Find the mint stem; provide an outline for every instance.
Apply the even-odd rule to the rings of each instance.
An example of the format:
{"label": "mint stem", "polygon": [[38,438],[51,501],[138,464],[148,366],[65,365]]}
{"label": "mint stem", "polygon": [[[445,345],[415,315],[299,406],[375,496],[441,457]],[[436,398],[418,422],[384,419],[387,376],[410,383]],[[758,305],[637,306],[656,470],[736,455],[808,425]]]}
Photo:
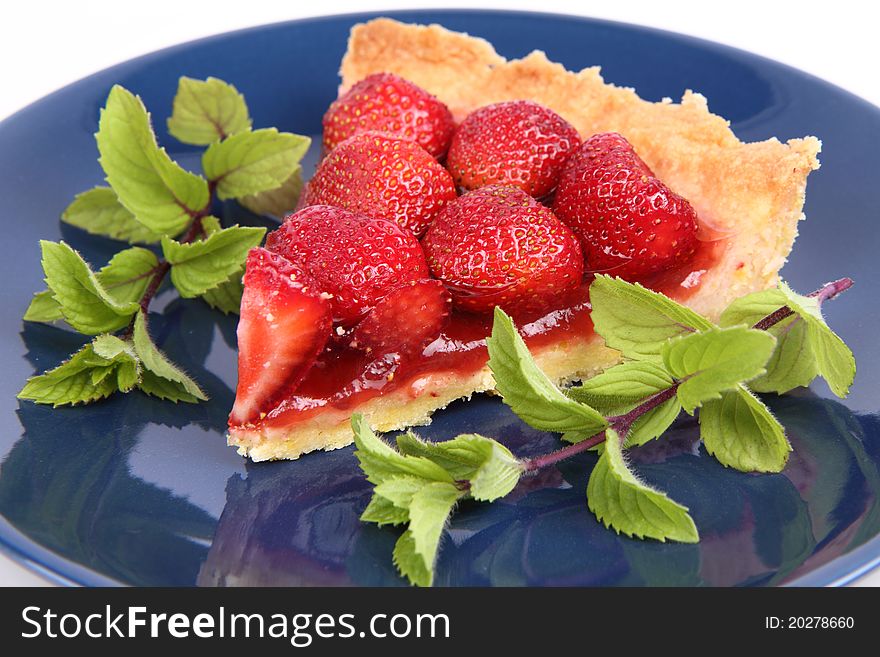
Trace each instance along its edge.
{"label": "mint stem", "polygon": [[[550,466],[584,452],[605,441],[607,433],[603,430],[587,439],[543,455],[521,461],[525,474],[531,474],[540,469]],[[633,425],[641,416],[674,397],[681,382],[677,382],[670,387],[651,396],[626,414],[606,418],[610,426],[624,439]],[[852,286],[855,281],[846,277],[826,284],[807,296],[815,298],[821,303],[834,298]],[[791,315],[793,311],[787,306],[783,306],[756,323],[752,328],[766,330]]]}
{"label": "mint stem", "polygon": [[[152,278],[139,302],[141,312],[147,315],[149,306],[162,284],[171,267],[170,263],[162,259],[153,270]],[[216,185],[216,181],[209,181],[209,199],[204,208],[191,214],[192,220],[187,231],[180,240],[181,243],[189,243],[198,238],[204,231],[202,220],[209,215],[211,211],[213,195]],[[127,340],[133,335],[134,329],[135,315],[121,337]]]}
{"label": "mint stem", "polygon": [[[835,281],[827,283],[817,290],[806,296],[818,299],[820,304],[825,301],[831,300],[852,286],[854,282],[851,278],[845,277]],[[765,330],[793,314],[793,312],[788,306],[784,306],[765,317],[755,324],[753,328],[761,330]]]}

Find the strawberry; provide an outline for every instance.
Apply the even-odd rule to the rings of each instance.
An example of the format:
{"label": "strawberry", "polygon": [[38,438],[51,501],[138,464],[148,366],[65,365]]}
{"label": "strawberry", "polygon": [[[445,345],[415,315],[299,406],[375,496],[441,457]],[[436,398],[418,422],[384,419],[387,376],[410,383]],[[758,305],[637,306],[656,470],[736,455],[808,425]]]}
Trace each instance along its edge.
{"label": "strawberry", "polygon": [[392,222],[329,206],[311,206],[287,217],[281,226],[267,236],[266,247],[298,264],[315,279],[321,290],[332,295],[333,322],[347,327],[354,324],[389,292],[402,284],[428,277],[429,271],[422,248],[413,234]]}
{"label": "strawberry", "polygon": [[583,273],[583,260],[578,240],[572,231],[555,217],[554,213],[518,188],[496,185],[469,192],[447,206],[438,216],[426,234],[423,244],[432,273],[448,286],[455,302],[460,308],[475,312],[488,312],[498,305],[513,313],[547,312],[557,305],[562,297],[579,286]]}
{"label": "strawberry", "polygon": [[536,198],[543,197],[555,188],[564,164],[570,155],[580,144],[580,138],[574,127],[553,111],[534,102],[521,100],[494,104],[478,109],[466,117],[454,134],[447,158],[447,166],[458,185],[466,189],[473,189],[492,184],[506,184],[516,186]]}
{"label": "strawberry", "polygon": [[315,282],[301,267],[279,255],[258,247],[249,252],[246,264],[240,319],[237,330],[239,353],[238,369],[239,377],[235,401],[229,421],[231,427],[259,420],[262,414],[270,411],[286,392],[293,390],[302,380],[328,341],[331,331],[331,307],[325,296],[320,293]]}
{"label": "strawberry", "polygon": [[455,186],[449,173],[420,146],[414,142],[383,134],[370,132],[358,134],[342,142],[322,161],[304,193],[302,205],[331,205],[393,221],[417,235],[422,235],[441,207],[456,197]]}
{"label": "strawberry", "polygon": [[697,249],[697,216],[689,202],[671,190],[655,176],[624,137],[615,133],[602,133],[589,138],[573,155],[566,166],[557,188],[552,207],[557,216],[574,230],[581,242],[589,270],[607,272],[631,281],[640,281],[653,274],[673,268],[687,261]]}
{"label": "strawberry", "polygon": [[347,92],[331,104],[323,118],[325,152],[329,152],[342,141],[356,134],[367,131],[383,132],[414,141],[434,157],[440,158],[446,153],[455,127],[452,115],[447,107],[435,97],[413,83],[390,73],[375,73],[358,82]]}
{"label": "strawberry", "polygon": [[438,336],[448,321],[451,307],[451,296],[440,281],[432,279],[411,282],[391,292],[371,310],[353,330],[351,346],[365,351],[379,354],[392,353],[411,354],[419,352]]}

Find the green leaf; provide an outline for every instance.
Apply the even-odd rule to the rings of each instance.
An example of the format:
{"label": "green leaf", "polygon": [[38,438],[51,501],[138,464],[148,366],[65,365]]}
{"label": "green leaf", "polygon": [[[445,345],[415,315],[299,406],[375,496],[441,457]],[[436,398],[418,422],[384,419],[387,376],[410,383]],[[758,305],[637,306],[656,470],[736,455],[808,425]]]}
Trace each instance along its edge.
{"label": "green leaf", "polygon": [[233,134],[250,130],[251,121],[245,99],[234,86],[219,79],[210,77],[203,81],[181,76],[173,103],[172,115],[167,122],[168,132],[181,142],[194,145],[207,145]]}
{"label": "green leaf", "polygon": [[791,447],[785,436],[784,429],[760,400],[741,385],[734,389],[723,392],[720,399],[707,401],[700,409],[699,418],[702,440],[708,452],[716,457],[723,465],[747,472],[780,472],[786,464]]}
{"label": "green leaf", "polygon": [[749,387],[756,392],[774,392],[782,394],[797,387],[808,386],[818,374],[818,364],[810,344],[808,323],[798,316],[792,316],[766,330],[777,338],[777,345],[766,367],[768,373],[749,382]]}
{"label": "green leaf", "polygon": [[673,501],[664,494],[641,481],[628,469],[622,453],[620,436],[609,427],[604,449],[590,476],[587,491],[588,507],[604,525],[626,535],[641,538],[653,538],[664,542],[668,539],[688,543],[696,543],[700,538],[687,508]]}
{"label": "green leaf", "polygon": [[816,360],[818,372],[826,381],[834,394],[842,398],[847,396],[855,377],[856,367],[854,356],[843,340],[829,328],[821,314],[820,305],[817,299],[796,294],[785,282],[780,282],[779,288],[786,298],[786,304],[807,323],[807,340]]}
{"label": "green leaf", "polygon": [[766,364],[772,353],[776,342],[773,336],[764,331],[739,326],[726,328],[713,328],[670,340],[661,350],[665,366],[672,375],[682,380],[676,393],[684,409],[690,413],[704,401],[719,398],[722,391],[736,388],[738,384],[748,381],[764,373]]}
{"label": "green leaf", "polygon": [[374,487],[374,493],[388,500],[395,506],[402,509],[409,509],[414,495],[431,481],[417,476],[403,475],[388,477]]}
{"label": "green leaf", "polygon": [[46,282],[55,300],[60,306],[64,319],[74,328],[82,333],[93,334],[115,331],[127,325],[131,317],[139,307],[135,301],[118,301],[102,284],[78,253],[63,242],[57,243],[41,240],[42,262]]}
{"label": "green leaf", "polygon": [[203,240],[187,243],[179,243],[167,237],[162,238],[162,248],[164,256],[171,265],[171,280],[183,298],[197,297],[227,281],[242,268],[249,250],[261,243],[266,228],[234,226],[211,233]]}
{"label": "green leaf", "polygon": [[[121,304],[139,301],[152,278],[149,274],[158,266],[158,259],[151,251],[138,247],[132,247],[116,254],[107,265],[95,274],[97,280],[114,300]],[[52,322],[63,318],[61,306],[54,298],[51,290],[46,290],[35,295],[24,317],[25,321]]]}
{"label": "green leaf", "polygon": [[227,280],[216,287],[206,291],[201,298],[212,307],[226,314],[239,314],[243,289],[243,281],[244,269],[240,269]]}
{"label": "green leaf", "polygon": [[377,485],[388,479],[401,475],[408,475],[433,481],[452,482],[452,477],[440,466],[425,458],[402,455],[374,434],[365,418],[360,413],[355,413],[351,420],[356,448],[355,455],[359,460],[361,468],[371,483]]}
{"label": "green leaf", "polygon": [[422,558],[425,569],[432,574],[426,586],[430,586],[433,580],[433,570],[440,538],[449,516],[454,506],[463,493],[452,484],[440,482],[431,482],[424,486],[413,495],[409,508],[410,521],[408,531],[412,538],[414,553]]}
{"label": "green leaf", "polygon": [[158,259],[152,251],[139,247],[131,247],[114,255],[106,266],[101,269],[95,276],[109,294],[119,303],[139,302],[152,279],[151,275],[158,266]]}
{"label": "green leaf", "polygon": [[[796,314],[768,328],[767,331],[778,339],[774,352],[766,366],[766,374],[751,381],[748,387],[759,392],[775,392],[782,394],[797,387],[809,385],[818,373],[818,365],[812,349],[809,343],[807,322],[800,316]],[[754,325],[767,316],[787,305],[788,299],[782,290],[774,288],[750,294],[735,300],[722,314],[720,320],[721,326]]]}
{"label": "green leaf", "polygon": [[42,322],[51,322],[63,319],[63,316],[60,305],[54,298],[50,290],[45,290],[34,295],[28,308],[25,313],[23,318],[25,321]]}
{"label": "green leaf", "polygon": [[365,510],[360,516],[360,520],[364,522],[373,522],[380,526],[387,525],[398,525],[403,524],[409,521],[409,514],[407,509],[401,508],[396,506],[389,500],[377,494],[374,494]]}
{"label": "green leaf", "polygon": [[256,194],[239,197],[237,201],[243,206],[255,214],[270,215],[282,219],[286,214],[294,211],[303,189],[302,169],[299,165],[292,175],[277,188]]}
{"label": "green leaf", "polygon": [[277,189],[295,173],[311,142],[310,138],[290,133],[280,133],[274,127],[236,134],[209,146],[203,157],[203,168],[209,179],[215,182],[218,196],[222,199],[237,198]]}
{"label": "green leaf", "polygon": [[568,398],[537,366],[509,316],[496,306],[491,337],[487,341],[489,356],[489,366],[494,375],[498,392],[503,396],[505,402],[521,419],[534,428],[587,438],[608,426],[604,417],[592,408]]}
{"label": "green leaf", "polygon": [[64,222],[82,229],[91,234],[104,236],[128,242],[151,243],[159,242],[160,235],[152,231],[134,217],[119,201],[114,191],[108,187],[95,187],[77,195],[74,200],[65,210],[61,218]]}
{"label": "green leaf", "polygon": [[424,457],[443,467],[453,479],[466,481],[470,483],[469,493],[474,499],[482,501],[493,501],[508,494],[516,486],[523,471],[522,465],[508,449],[497,441],[475,434],[462,434],[450,440],[436,443],[424,441],[408,431],[397,438],[397,444],[400,452],[407,455]]}
{"label": "green leaf", "polygon": [[596,332],[603,337],[608,346],[621,351],[624,356],[636,360],[662,361],[661,352],[663,346],[668,339],[688,334],[693,331],[712,328],[713,324],[697,313],[659,293],[647,289],[642,286],[605,275],[597,275],[590,288],[591,316]]}
{"label": "green leaf", "polygon": [[393,562],[398,569],[412,584],[423,587],[430,587],[433,582],[433,564],[426,565],[424,558],[416,552],[414,539],[411,531],[407,530],[400,537],[396,543],[393,552]]}
{"label": "green leaf", "polygon": [[98,132],[96,136],[101,161],[107,180],[123,206],[149,230],[156,234],[177,235],[190,223],[193,214],[204,209],[210,198],[207,182],[202,178],[181,168],[157,144],[146,109],[140,99],[119,85],[115,85],[110,92],[106,106],[101,112]]}
{"label": "green leaf", "polygon": [[632,447],[642,445],[661,436],[665,433],[681,412],[681,405],[676,396],[668,400],[644,414],[635,421],[629,431],[626,438],[626,447]]}
{"label": "green leaf", "polygon": [[722,321],[727,325],[734,323],[746,323],[753,324],[785,305],[795,313],[796,319],[787,319],[770,328],[769,332],[779,338],[776,352],[768,364],[766,377],[756,380],[751,387],[758,391],[783,393],[795,387],[806,385],[818,374],[824,378],[835,395],[845,398],[854,380],[856,369],[855,360],[851,351],[845,344],[827,325],[821,313],[820,303],[816,298],[797,294],[785,282],[780,282],[778,288],[749,295],[735,301],[722,315]]}
{"label": "green leaf", "polygon": [[673,379],[661,365],[648,361],[628,361],[612,367],[602,373],[587,380],[580,385],[565,390],[566,395],[577,401],[589,405],[607,416],[627,411],[647,398],[674,385]]}
{"label": "green leaf", "polygon": [[151,340],[147,329],[146,318],[144,312],[138,312],[134,325],[133,338],[134,348],[145,370],[155,376],[145,376],[140,386],[143,391],[161,398],[176,401],[194,402],[198,400],[208,400],[207,396],[201,389],[198,384],[167,359],[159,350]]}
{"label": "green leaf", "polygon": [[91,343],[84,346],[66,362],[43,374],[30,378],[18,395],[18,399],[24,399],[55,406],[83,404],[102,399],[119,390],[126,391],[132,388],[139,380],[140,366],[129,344],[112,335],[100,335]]}

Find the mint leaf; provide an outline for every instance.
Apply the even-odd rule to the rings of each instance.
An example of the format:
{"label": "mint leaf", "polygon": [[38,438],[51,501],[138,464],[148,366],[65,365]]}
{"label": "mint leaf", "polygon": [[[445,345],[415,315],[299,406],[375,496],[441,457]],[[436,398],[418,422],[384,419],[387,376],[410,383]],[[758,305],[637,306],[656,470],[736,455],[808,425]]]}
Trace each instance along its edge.
{"label": "mint leaf", "polygon": [[414,495],[431,481],[417,476],[405,475],[399,475],[386,478],[380,483],[376,484],[374,489],[375,494],[388,500],[395,506],[402,509],[409,509]]}
{"label": "mint leaf", "polygon": [[92,402],[106,397],[118,390],[126,391],[138,382],[139,364],[130,346],[115,336],[103,335],[83,347],[67,361],[46,373],[29,378],[22,390],[18,393],[18,398],[55,406],[72,405]]}
{"label": "mint leaf", "polygon": [[234,226],[211,233],[203,240],[187,243],[179,243],[167,237],[162,238],[162,248],[164,256],[171,265],[171,280],[183,298],[197,297],[225,282],[234,274],[240,271],[249,250],[261,243],[266,228]]}
{"label": "mint leaf", "polygon": [[663,345],[662,354],[665,367],[674,376],[682,380],[677,391],[678,398],[685,410],[690,413],[703,402],[719,398],[722,391],[735,388],[740,383],[748,381],[764,373],[766,364],[772,353],[776,342],[773,336],[764,331],[739,326],[726,328],[714,328],[673,339]]}
{"label": "mint leaf", "polygon": [[374,494],[365,510],[360,516],[360,520],[364,522],[373,522],[380,526],[387,525],[398,525],[403,524],[409,521],[409,514],[407,509],[401,508],[396,506],[389,500],[377,494]]}
{"label": "mint leaf", "polygon": [[146,109],[140,99],[119,85],[115,85],[110,92],[105,108],[101,112],[98,132],[96,136],[100,157],[99,161],[113,190],[124,207],[152,233],[167,235],[178,235],[189,223],[194,213],[202,210],[209,203],[209,188],[204,179],[181,168],[157,144]]}
{"label": "mint leaf", "polygon": [[63,242],[56,243],[43,240],[41,244],[42,254],[42,263],[47,284],[55,300],[60,306],[64,318],[74,329],[87,334],[96,334],[118,330],[126,325],[139,306],[135,301],[117,301],[98,279],[78,253]]}
{"label": "mint leaf", "polygon": [[664,494],[641,481],[628,469],[622,453],[620,436],[609,427],[604,449],[590,476],[587,491],[588,507],[605,526],[613,528],[616,532],[640,538],[653,538],[664,542],[668,539],[688,543],[698,542],[699,535],[687,508],[673,501]]}
{"label": "mint leaf", "polygon": [[677,418],[681,411],[681,405],[677,397],[673,397],[640,416],[632,425],[626,437],[626,447],[632,447],[642,445],[661,436]]}
{"label": "mint leaf", "polygon": [[200,400],[209,399],[196,382],[184,373],[164,356],[153,343],[148,333],[145,314],[139,311],[135,319],[133,335],[133,345],[146,373],[140,386],[141,390],[149,394],[176,402],[181,401],[193,403]]}
{"label": "mint leaf", "polygon": [[452,477],[440,466],[425,458],[402,455],[374,434],[364,416],[355,412],[351,420],[356,448],[355,455],[359,461],[361,468],[371,483],[377,485],[388,479],[401,475],[408,475],[433,481],[452,482]]}
{"label": "mint leaf", "polygon": [[723,465],[747,472],[780,472],[786,464],[791,447],[785,436],[784,429],[760,400],[742,386],[721,393],[721,399],[706,401],[700,409],[699,418],[702,440],[708,452],[716,457]]}
{"label": "mint leaf", "polygon": [[[107,265],[94,275],[107,294],[120,304],[139,301],[152,278],[150,275],[158,264],[158,259],[151,251],[138,247],[132,247],[116,254]],[[55,299],[51,290],[46,290],[35,295],[24,317],[25,321],[50,322],[63,319],[62,307]]]}
{"label": "mint leaf", "polygon": [[137,220],[119,201],[114,191],[108,187],[95,187],[77,195],[74,200],[65,210],[61,217],[62,221],[82,229],[91,234],[104,236],[128,242],[155,243],[161,238]]}
{"label": "mint leaf", "polygon": [[270,215],[282,219],[286,214],[294,211],[303,189],[302,169],[299,165],[292,175],[277,188],[256,194],[248,195],[237,198],[237,202],[255,214]]}
{"label": "mint leaf", "polygon": [[697,313],[661,294],[647,289],[642,286],[605,275],[597,275],[590,288],[590,298],[592,306],[591,316],[596,332],[604,338],[607,345],[620,351],[625,356],[635,360],[662,361],[661,350],[667,340],[698,330],[712,329],[713,324]]}
{"label": "mint leaf", "polygon": [[826,381],[834,394],[841,398],[847,396],[855,377],[856,367],[854,356],[843,340],[829,328],[821,314],[819,302],[814,298],[803,296],[796,293],[784,282],[780,282],[779,288],[786,298],[786,304],[807,324],[807,340],[816,360],[818,372]]}
{"label": "mint leaf", "polygon": [[[432,482],[427,484],[414,494],[409,505],[409,528],[406,532],[411,535],[413,552],[422,559],[425,570],[430,573],[427,583],[421,583],[422,586],[430,586],[433,581],[433,570],[440,538],[448,518],[454,506],[463,493],[452,484],[440,482]],[[417,573],[421,576],[421,569],[417,569]]]}
{"label": "mint leaf", "polygon": [[[801,316],[795,314],[766,329],[770,333],[778,340],[774,352],[766,366],[767,373],[749,382],[749,388],[759,392],[775,392],[782,394],[797,387],[809,385],[819,372],[815,356],[809,342],[807,324]],[[753,326],[765,317],[787,305],[788,299],[780,289],[770,289],[747,295],[733,301],[722,314],[720,320],[721,326],[747,325]]]}
{"label": "mint leaf", "polygon": [[396,542],[393,552],[393,562],[400,572],[414,585],[424,587],[430,587],[433,582],[433,563],[426,564],[424,558],[416,552],[414,539],[411,530],[406,530]]}
{"label": "mint leaf", "polygon": [[502,395],[506,404],[525,422],[536,429],[564,433],[570,438],[586,438],[604,429],[608,425],[603,416],[592,408],[568,398],[559,389],[537,366],[509,316],[496,306],[491,337],[487,339],[489,358],[489,366],[495,377],[497,391]]}
{"label": "mint leaf", "polygon": [[397,443],[400,452],[407,455],[424,457],[443,467],[454,480],[468,481],[470,485],[469,492],[474,499],[482,501],[493,501],[508,494],[516,486],[523,471],[522,465],[506,447],[496,441],[477,434],[462,434],[450,440],[434,443],[422,440],[410,432],[398,436]]}
{"label": "mint leaf", "polygon": [[203,168],[209,179],[215,182],[218,196],[222,199],[236,198],[276,189],[289,179],[299,167],[299,163],[310,146],[310,138],[288,133],[280,133],[273,127],[234,135],[209,146],[203,157]]}
{"label": "mint leaf", "polygon": [[578,385],[564,391],[567,396],[581,403],[589,405],[605,415],[612,415],[628,411],[647,398],[674,385],[674,380],[661,365],[648,361],[630,361],[614,366]]}
{"label": "mint leaf", "polygon": [[243,289],[243,280],[244,269],[240,269],[235,273],[226,281],[202,294],[201,298],[212,307],[226,314],[239,314]]}
{"label": "mint leaf", "polygon": [[44,290],[34,295],[23,317],[24,321],[41,322],[51,322],[63,319],[60,305],[54,298],[51,290]]}
{"label": "mint leaf", "polygon": [[756,391],[784,393],[796,387],[808,385],[818,373],[825,378],[833,392],[840,397],[846,396],[855,376],[855,361],[851,351],[827,325],[821,314],[820,303],[816,298],[797,294],[784,282],[780,282],[778,288],[751,294],[734,301],[721,316],[722,325],[747,324],[752,325],[785,305],[792,310],[795,317],[785,319],[768,329],[778,340],[776,350],[767,365],[767,374],[749,384]]}
{"label": "mint leaf", "polygon": [[203,81],[181,76],[173,103],[172,115],[167,122],[168,132],[181,142],[194,145],[207,145],[233,134],[250,130],[251,123],[245,99],[234,86],[219,79],[210,77]]}

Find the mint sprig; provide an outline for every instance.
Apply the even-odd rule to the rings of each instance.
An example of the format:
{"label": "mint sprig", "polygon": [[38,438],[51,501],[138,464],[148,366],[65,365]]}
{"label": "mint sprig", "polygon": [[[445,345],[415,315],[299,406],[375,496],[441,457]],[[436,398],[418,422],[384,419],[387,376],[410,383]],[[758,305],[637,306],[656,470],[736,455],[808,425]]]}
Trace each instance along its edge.
{"label": "mint sprig", "polygon": [[238,312],[242,290],[241,279],[247,252],[263,240],[265,227],[223,226],[211,213],[216,199],[242,198],[252,208],[264,206],[279,214],[293,208],[297,200],[289,181],[300,181],[300,162],[310,144],[310,138],[270,129],[252,130],[245,100],[233,86],[213,77],[203,81],[181,78],[168,126],[170,133],[186,143],[209,146],[203,157],[204,177],[184,169],[158,144],[142,99],[120,86],[113,86],[101,114],[96,139],[102,168],[110,187],[95,187],[79,194],[62,214],[62,220],[89,233],[131,243],[158,244],[162,251],[135,246],[119,251],[108,264],[96,272],[68,243],[41,241],[42,261],[47,289],[35,295],[23,318],[27,321],[50,322],[63,321],[78,332],[98,337],[58,367],[28,380],[18,397],[55,406],[87,403],[136,388],[161,399],[194,403],[208,398],[200,386],[161,353],[148,334],[148,308],[170,274],[171,282],[182,298],[201,298],[224,313]]}
{"label": "mint sprig", "polygon": [[591,287],[592,316],[596,332],[621,353],[625,361],[588,380],[563,391],[541,371],[511,318],[496,307],[491,337],[487,339],[490,366],[503,399],[525,424],[558,434],[570,444],[550,453],[518,460],[502,444],[487,437],[465,434],[444,442],[430,443],[408,432],[397,438],[397,450],[374,435],[363,416],[353,418],[357,457],[375,492],[361,519],[381,525],[407,526],[394,549],[393,561],[411,583],[426,586],[433,582],[434,564],[442,530],[457,502],[467,497],[490,503],[511,491],[520,478],[594,448],[601,451],[586,488],[587,505],[598,520],[621,535],[662,541],[697,542],[700,534],[687,508],[640,479],[627,463],[626,450],[661,437],[682,411],[699,414],[701,437],[708,453],[726,466],[747,472],[780,472],[791,450],[783,428],[752,390],[788,390],[822,375],[837,395],[847,394],[856,370],[851,352],[823,321],[820,305],[849,287],[853,281],[843,278],[806,297],[792,292],[786,284],[736,300],[722,315],[718,326],[664,295],[610,276],[597,276]]}

